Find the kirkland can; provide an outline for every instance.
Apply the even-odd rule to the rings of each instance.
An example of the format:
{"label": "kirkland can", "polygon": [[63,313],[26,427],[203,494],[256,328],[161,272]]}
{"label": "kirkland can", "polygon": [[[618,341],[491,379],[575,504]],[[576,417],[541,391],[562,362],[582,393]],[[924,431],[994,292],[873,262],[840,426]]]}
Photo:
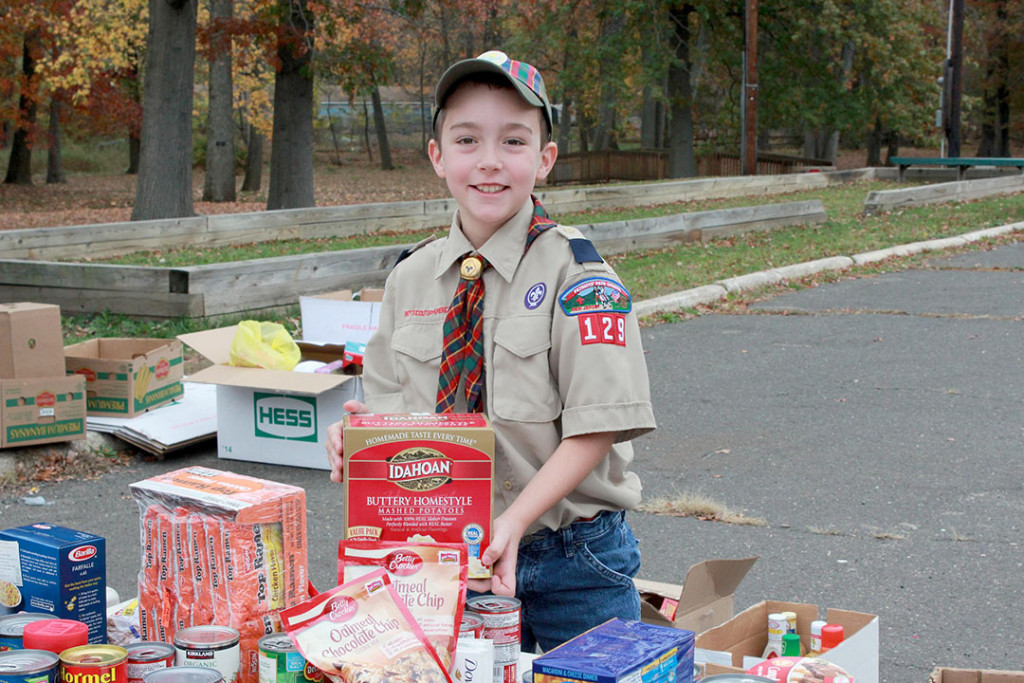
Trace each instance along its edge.
{"label": "kirkland can", "polygon": [[102,681],[125,681],[127,677],[127,651],[122,647],[114,645],[104,645],[91,644],[67,649],[60,653],[60,678],[63,683],[86,683]]}
{"label": "kirkland can", "polygon": [[127,679],[129,683],[142,683],[147,674],[153,671],[174,667],[175,662],[175,648],[168,644],[156,641],[142,641],[125,645],[127,652]]}
{"label": "kirkland can", "polygon": [[0,652],[0,680],[4,683],[56,683],[58,679],[59,656],[49,651],[37,650],[12,650]]}
{"label": "kirkland can", "polygon": [[273,633],[262,637],[258,643],[258,677],[259,683],[296,683],[307,680],[305,673],[307,666],[306,660],[297,649],[286,633]]}
{"label": "kirkland can", "polygon": [[241,661],[239,643],[240,635],[238,630],[227,626],[213,625],[191,627],[179,630],[174,636],[174,644],[176,652],[175,665],[211,668],[218,670],[226,683],[235,683],[239,674]]}
{"label": "kirkland can", "polygon": [[513,597],[485,595],[471,597],[466,603],[467,608],[481,616],[484,620],[483,637],[494,642],[494,683],[518,683],[517,669],[521,642],[521,601]]}
{"label": "kirkland can", "polygon": [[154,670],[146,674],[143,680],[147,683],[223,683],[223,676],[216,669],[191,666],[173,666],[167,668]]}
{"label": "kirkland can", "polygon": [[464,610],[458,633],[458,637],[479,638],[483,638],[484,621],[483,617],[476,613],[468,610]]}
{"label": "kirkland can", "polygon": [[45,613],[22,613],[0,616],[0,652],[10,650],[19,650],[24,649],[23,642],[23,633],[25,625],[31,622],[46,619],[58,619],[56,615]]}

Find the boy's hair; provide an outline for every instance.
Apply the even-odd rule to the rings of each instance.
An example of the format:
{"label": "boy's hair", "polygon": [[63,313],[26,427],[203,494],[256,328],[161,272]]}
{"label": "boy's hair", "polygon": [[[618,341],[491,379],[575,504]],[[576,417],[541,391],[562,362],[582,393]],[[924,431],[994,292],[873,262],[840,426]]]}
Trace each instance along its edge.
{"label": "boy's hair", "polygon": [[529,104],[541,110],[543,123],[542,132],[545,141],[550,141],[552,134],[552,110],[540,72],[531,65],[511,59],[501,51],[488,51],[473,59],[462,60],[449,67],[439,80],[435,93],[435,106],[433,118],[433,131],[435,140],[439,143],[444,116],[444,106],[448,98],[459,87],[467,83],[478,83],[497,88],[509,88],[514,90]]}

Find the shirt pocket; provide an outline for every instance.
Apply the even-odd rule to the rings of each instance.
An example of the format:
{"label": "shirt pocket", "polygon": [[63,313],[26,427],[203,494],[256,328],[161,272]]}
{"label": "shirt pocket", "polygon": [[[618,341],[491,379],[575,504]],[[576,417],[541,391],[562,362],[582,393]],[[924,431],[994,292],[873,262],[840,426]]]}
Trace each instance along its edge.
{"label": "shirt pocket", "polygon": [[397,378],[404,387],[417,386],[417,382],[426,381],[432,376],[435,390],[442,352],[443,340],[443,321],[436,324],[415,324],[399,327],[393,332],[391,346],[395,353]]}
{"label": "shirt pocket", "polygon": [[502,419],[523,422],[550,422],[561,414],[561,403],[557,387],[551,373],[548,356],[551,346],[551,318],[544,316],[533,316],[502,320],[495,327],[493,369],[494,373],[490,403],[495,414]]}

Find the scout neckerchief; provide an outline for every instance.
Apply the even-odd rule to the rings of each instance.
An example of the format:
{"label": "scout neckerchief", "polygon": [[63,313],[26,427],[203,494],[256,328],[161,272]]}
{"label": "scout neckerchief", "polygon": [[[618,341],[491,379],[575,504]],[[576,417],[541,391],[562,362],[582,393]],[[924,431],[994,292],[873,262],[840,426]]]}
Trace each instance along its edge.
{"label": "scout neckerchief", "polygon": [[[469,412],[483,412],[483,302],[485,290],[482,274],[491,264],[478,252],[470,252],[463,256],[459,269],[460,279],[443,326],[444,342],[439,375],[435,412],[440,413],[453,411],[460,378],[464,378],[465,392]],[[524,248],[524,255],[540,234],[556,225],[550,218],[536,197],[531,196],[534,208]]]}

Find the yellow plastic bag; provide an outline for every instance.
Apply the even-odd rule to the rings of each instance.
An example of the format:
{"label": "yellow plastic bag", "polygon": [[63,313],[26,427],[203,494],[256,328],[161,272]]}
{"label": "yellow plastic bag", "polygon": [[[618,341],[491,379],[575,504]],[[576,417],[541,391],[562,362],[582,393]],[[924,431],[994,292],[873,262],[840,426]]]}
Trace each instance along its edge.
{"label": "yellow plastic bag", "polygon": [[292,370],[301,359],[301,351],[290,335],[280,323],[247,320],[239,323],[230,350],[230,365],[283,370]]}

